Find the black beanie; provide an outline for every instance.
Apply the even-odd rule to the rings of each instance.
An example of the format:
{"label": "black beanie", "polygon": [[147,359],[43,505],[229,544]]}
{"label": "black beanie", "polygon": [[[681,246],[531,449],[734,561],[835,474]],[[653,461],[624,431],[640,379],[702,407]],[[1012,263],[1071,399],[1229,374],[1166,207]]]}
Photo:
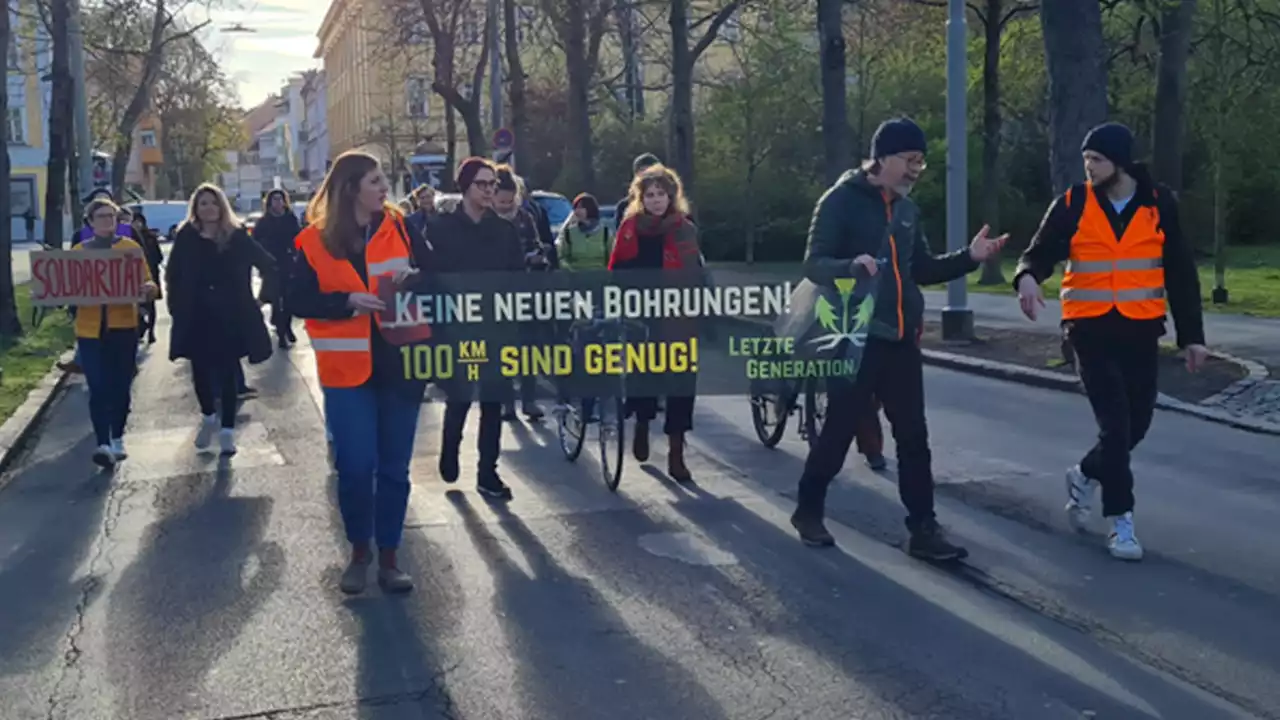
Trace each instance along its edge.
{"label": "black beanie", "polygon": [[911,119],[903,117],[884,121],[877,129],[872,139],[870,156],[873,160],[891,156],[906,152],[917,152],[924,153],[927,149],[926,140],[923,130]]}
{"label": "black beanie", "polygon": [[462,194],[468,190],[478,173],[481,169],[488,169],[493,170],[494,166],[490,161],[480,157],[469,157],[460,164],[456,180],[456,184]]}
{"label": "black beanie", "polygon": [[643,153],[635,158],[633,162],[633,175],[637,175],[647,168],[661,164],[660,159],[655,155],[651,153]]}
{"label": "black beanie", "polygon": [[1081,152],[1092,151],[1100,154],[1122,169],[1128,170],[1134,165],[1132,156],[1134,139],[1131,130],[1125,125],[1118,123],[1105,123],[1092,129],[1086,134],[1081,147]]}

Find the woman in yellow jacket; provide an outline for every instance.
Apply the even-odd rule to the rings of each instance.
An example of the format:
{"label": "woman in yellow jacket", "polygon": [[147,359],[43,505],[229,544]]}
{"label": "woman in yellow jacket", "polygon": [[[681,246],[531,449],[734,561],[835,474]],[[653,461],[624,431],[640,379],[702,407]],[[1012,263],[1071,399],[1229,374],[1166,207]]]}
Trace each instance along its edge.
{"label": "woman in yellow jacket", "polygon": [[[98,446],[93,455],[94,463],[108,469],[126,457],[123,438],[131,402],[131,389],[136,370],[139,317],[138,302],[78,307],[75,326],[79,354],[89,390],[90,415]],[[134,250],[142,257],[143,249],[135,240],[117,235],[118,206],[106,199],[96,199],[87,206],[86,215],[93,232],[92,237],[75,246],[72,250]],[[157,288],[144,261],[141,268],[145,275],[144,296],[140,301],[154,299]]]}

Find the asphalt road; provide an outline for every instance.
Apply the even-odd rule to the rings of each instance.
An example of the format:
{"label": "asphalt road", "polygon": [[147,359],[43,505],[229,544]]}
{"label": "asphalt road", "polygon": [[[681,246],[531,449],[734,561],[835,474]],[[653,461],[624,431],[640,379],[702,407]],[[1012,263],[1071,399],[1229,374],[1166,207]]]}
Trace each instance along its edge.
{"label": "asphalt road", "polygon": [[1100,537],[1073,537],[1060,517],[1062,471],[1089,441],[1091,423],[1083,398],[931,369],[926,370],[941,519],[974,553],[966,566],[937,569],[901,553],[901,513],[891,481],[851,461],[832,493],[830,513],[840,548],[824,551],[800,546],[786,522],[804,449],[792,431],[776,451],[756,442],[743,398],[699,399],[691,464],[698,486],[682,488],[663,477],[665,443],[657,441],[651,468],[630,463],[618,496],[602,487],[590,456],[565,463],[548,427],[509,425],[502,468],[517,497],[506,507],[481,501],[469,481],[446,487],[434,471],[441,403],[424,404],[404,553],[419,588],[407,598],[343,598],[335,588],[345,549],[331,493],[310,353],[300,348],[249,371],[263,395],[242,408],[241,452],[222,466],[191,451],[196,415],[185,367],[169,363],[163,342],[143,364],[135,391],[129,458],[112,478],[92,471],[84,389],[75,382],[53,412],[34,450],[0,493],[0,716],[7,720],[339,719],[578,720],[639,718],[861,720],[889,718],[1078,720],[1280,718],[1280,552],[1275,521],[1280,515],[1280,442],[1164,412],[1137,456],[1140,535],[1149,549],[1146,562],[1127,566],[1107,557]]}

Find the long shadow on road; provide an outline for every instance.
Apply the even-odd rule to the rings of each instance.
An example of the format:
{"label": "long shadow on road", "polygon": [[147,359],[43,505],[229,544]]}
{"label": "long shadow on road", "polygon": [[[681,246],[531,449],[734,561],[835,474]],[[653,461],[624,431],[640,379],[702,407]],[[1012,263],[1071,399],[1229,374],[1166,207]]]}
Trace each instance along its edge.
{"label": "long shadow on road", "polygon": [[233,472],[224,462],[216,471],[178,476],[166,480],[154,500],[161,518],[147,529],[138,558],[124,571],[111,594],[108,618],[109,675],[117,692],[117,716],[141,720],[178,718],[201,709],[187,704],[198,702],[205,676],[234,644],[255,612],[279,586],[286,560],[278,544],[262,540],[272,511],[272,498],[231,496]]}
{"label": "long shadow on road", "polygon": [[528,717],[553,719],[598,717],[610,707],[609,716],[620,718],[696,718],[710,720],[727,717],[713,697],[674,661],[631,634],[625,623],[586,579],[572,576],[552,560],[549,553],[519,517],[496,504],[501,527],[517,549],[532,566],[532,574],[527,574],[511,560],[460,491],[448,495],[464,522],[474,544],[496,578],[495,609],[509,638],[509,646],[518,653],[518,696],[528,704]]}

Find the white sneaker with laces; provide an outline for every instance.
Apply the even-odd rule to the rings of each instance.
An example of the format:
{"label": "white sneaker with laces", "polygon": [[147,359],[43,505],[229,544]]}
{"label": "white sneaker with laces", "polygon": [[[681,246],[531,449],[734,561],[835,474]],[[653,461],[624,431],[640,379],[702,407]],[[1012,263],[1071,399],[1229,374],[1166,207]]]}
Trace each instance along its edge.
{"label": "white sneaker with laces", "polygon": [[1122,515],[1112,518],[1112,529],[1108,539],[1108,548],[1112,556],[1118,559],[1136,561],[1143,559],[1143,549],[1135,535],[1132,511]]}
{"label": "white sneaker with laces", "polygon": [[93,462],[103,468],[110,468],[114,467],[116,461],[116,457],[110,445],[100,445],[94,452],[92,456]]}
{"label": "white sneaker with laces", "polygon": [[237,451],[234,439],[234,430],[225,428],[219,431],[219,437],[220,453],[225,456],[234,455]]}
{"label": "white sneaker with laces", "polygon": [[125,449],[122,438],[115,438],[110,442],[110,447],[117,460],[127,459],[128,455]]}
{"label": "white sneaker with laces", "polygon": [[203,450],[209,447],[214,435],[218,429],[218,419],[217,415],[207,415],[203,417],[194,442],[195,446],[198,450]]}
{"label": "white sneaker with laces", "polygon": [[1092,512],[1095,493],[1098,486],[1098,482],[1085,476],[1079,465],[1067,469],[1065,479],[1068,501],[1065,508],[1069,525],[1077,532],[1085,532]]}

